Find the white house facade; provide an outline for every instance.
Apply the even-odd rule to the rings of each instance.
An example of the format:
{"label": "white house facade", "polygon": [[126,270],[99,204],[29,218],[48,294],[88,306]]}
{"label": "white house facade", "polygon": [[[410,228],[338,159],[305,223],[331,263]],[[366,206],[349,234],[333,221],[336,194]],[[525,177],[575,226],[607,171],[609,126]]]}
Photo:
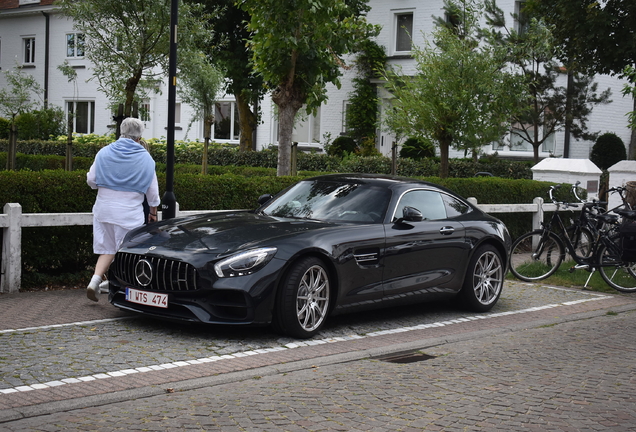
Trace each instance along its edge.
{"label": "white house facade", "polygon": [[[74,132],[104,134],[112,131],[113,115],[107,98],[98,89],[92,74],[92,66],[83,53],[83,35],[74,31],[72,22],[60,14],[50,0],[0,0],[0,87],[7,85],[3,72],[18,65],[24,72],[32,74],[45,90],[44,96],[48,104],[58,106],[75,114]],[[443,16],[443,0],[369,0],[370,11],[367,18],[372,23],[381,25],[382,29],[377,39],[378,44],[385,47],[390,64],[401,66],[404,73],[412,73],[416,66],[410,55],[411,44],[421,46],[434,27],[433,16]],[[329,86],[329,100],[322,105],[315,116],[301,116],[297,122],[293,139],[299,143],[300,148],[322,150],[325,143],[344,133],[346,105],[353,89],[351,79],[355,77],[355,70],[343,70],[342,87]],[[632,110],[632,99],[621,96],[623,81],[614,77],[598,75],[599,92],[609,87],[612,91],[612,103],[595,108],[587,123],[591,131],[614,132],[627,144],[630,138],[630,130],[627,126],[626,113]],[[168,105],[167,86],[162,83],[157,94],[150,95],[142,103],[141,117],[146,123],[145,139],[166,137]],[[238,114],[232,95],[220,95],[216,107],[213,137],[216,142],[239,143]],[[267,97],[260,102],[261,120],[256,132],[256,148],[261,149],[277,143],[277,118],[273,103]],[[187,105],[181,103],[177,94],[175,140],[203,140],[203,127],[200,121],[191,122],[192,114]],[[487,154],[497,152],[501,155],[528,158],[532,157],[532,149],[520,145],[498,147],[489,144],[482,149]],[[560,131],[548,140],[541,153],[542,157],[563,155],[564,132]],[[571,140],[569,158],[588,158],[593,142]],[[378,130],[376,146],[381,153],[390,155],[394,137],[382,127]],[[519,9],[519,0],[498,0],[498,6],[511,13]],[[57,68],[66,61],[77,73],[77,80],[71,81]],[[390,104],[390,96],[380,86],[381,107]],[[462,157],[464,153],[452,152],[451,156]]]}

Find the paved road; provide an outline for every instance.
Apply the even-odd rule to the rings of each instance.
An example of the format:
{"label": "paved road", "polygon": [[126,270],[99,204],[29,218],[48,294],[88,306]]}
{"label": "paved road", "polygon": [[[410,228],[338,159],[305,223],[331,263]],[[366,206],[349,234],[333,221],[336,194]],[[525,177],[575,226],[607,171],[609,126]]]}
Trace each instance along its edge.
{"label": "paved road", "polygon": [[[283,338],[264,329],[205,328],[170,325],[151,320],[128,317],[105,304],[88,304],[75,292],[25,293],[0,298],[0,414],[0,430],[465,430],[636,430],[636,379],[633,374],[636,297],[609,295],[509,282],[497,309],[489,314],[474,316],[459,312],[446,303],[336,318],[318,338],[304,342]],[[380,360],[383,355],[417,351],[433,357],[426,360],[401,364]],[[23,330],[20,310],[40,309],[34,328]],[[38,328],[48,322],[68,325]],[[81,316],[84,323],[72,324],[74,316]],[[47,307],[58,303],[65,308]],[[87,307],[94,315],[87,318]]]}

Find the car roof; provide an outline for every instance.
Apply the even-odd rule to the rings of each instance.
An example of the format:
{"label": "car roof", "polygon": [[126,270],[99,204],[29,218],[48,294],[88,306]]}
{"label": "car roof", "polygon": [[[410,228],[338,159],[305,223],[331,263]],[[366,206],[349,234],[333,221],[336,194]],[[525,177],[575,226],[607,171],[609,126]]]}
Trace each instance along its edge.
{"label": "car roof", "polygon": [[401,185],[405,184],[425,186],[441,190],[447,190],[439,185],[408,177],[380,174],[350,173],[338,173],[336,174],[327,174],[305,179],[311,181],[332,181],[346,183],[363,183],[386,187],[390,187],[394,185]]}

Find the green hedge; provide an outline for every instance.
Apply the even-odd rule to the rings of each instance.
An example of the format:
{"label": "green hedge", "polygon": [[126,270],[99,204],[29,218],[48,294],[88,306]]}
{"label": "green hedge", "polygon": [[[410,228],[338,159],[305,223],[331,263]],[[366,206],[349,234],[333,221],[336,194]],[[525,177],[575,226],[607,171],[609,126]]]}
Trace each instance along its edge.
{"label": "green hedge", "polygon": [[[391,173],[391,159],[383,156],[369,156],[347,155],[344,159],[322,153],[314,153],[298,152],[297,169],[302,171],[379,173],[387,174]],[[518,179],[532,179],[531,162],[502,160],[495,158],[486,158],[477,162],[464,159],[450,159],[449,164],[449,176],[454,177],[473,177],[480,172],[488,172],[498,177]],[[212,144],[209,149],[208,166],[247,166],[273,169],[277,167],[277,149],[273,148],[257,151],[241,152],[235,147],[217,144]],[[427,158],[419,160],[400,158],[397,163],[397,174],[407,176],[437,176],[439,172],[439,158]],[[18,154],[31,155],[43,155],[66,156],[66,140],[57,141],[19,141],[17,147]],[[174,164],[201,165],[202,144],[198,142],[175,143]],[[74,158],[93,158],[99,149],[110,142],[110,137],[76,137],[73,147]],[[159,140],[149,140],[150,153],[158,164],[166,164],[166,143]],[[6,152],[7,140],[0,140],[0,152]],[[84,162],[79,162],[73,166],[81,167]],[[0,169],[4,169],[6,162],[0,164]]]}
{"label": "green hedge", "polygon": [[[258,197],[264,193],[275,193],[302,178],[328,172],[390,173],[391,159],[381,156],[365,157],[349,155],[343,159],[325,154],[299,152],[297,163],[299,177],[276,177],[277,153],[276,148],[255,152],[239,152],[236,148],[215,144],[210,146],[208,176],[200,176],[202,143],[191,142],[175,144],[175,174],[174,191],[181,210],[254,208]],[[75,136],[73,147],[73,172],[62,171],[65,163],[66,141],[63,137],[55,141],[18,141],[17,171],[5,172],[7,140],[0,140],[0,204],[15,202],[22,204],[24,213],[91,212],[96,193],[85,184],[85,175],[98,151],[113,140],[113,136]],[[439,169],[439,160],[434,158],[420,160],[398,159],[398,174],[411,177],[426,177],[429,181],[442,184],[464,196],[474,196],[482,203],[504,203],[531,202],[535,196],[544,196],[548,186],[538,182],[497,178],[473,178],[477,172],[487,171],[496,176],[514,179],[531,179],[530,163],[505,161],[496,159],[477,162],[454,159],[449,162],[451,178],[442,181],[436,177]],[[91,274],[95,258],[92,253],[92,227],[43,227],[23,229],[23,283],[25,287],[56,283],[71,283],[75,280],[85,281]],[[149,140],[150,152],[156,161],[160,190],[165,191],[166,144],[159,140]],[[530,228],[531,215],[500,215],[515,236]]]}
{"label": "green hedge", "polygon": [[[211,171],[219,174],[203,176],[194,171],[198,166],[177,166],[174,182],[174,192],[181,210],[198,210],[255,208],[258,197],[265,193],[274,194],[303,178],[317,173],[307,172],[295,177],[278,177],[262,168],[210,167]],[[95,260],[92,250],[92,227],[42,227],[24,229],[22,240],[23,287],[35,287],[53,283],[72,283],[76,280],[84,282],[90,276]],[[43,170],[39,171],[0,171],[0,205],[10,202],[20,203],[24,213],[90,212],[97,193],[86,185],[86,171]],[[533,181],[495,178],[450,178],[442,180],[436,177],[428,177],[422,179],[442,185],[465,197],[473,196],[481,203],[529,203],[537,196],[547,197],[546,192],[550,183]],[[518,235],[530,229],[531,215],[502,214],[497,216],[506,222],[513,235]],[[159,171],[158,176],[161,193],[165,190],[165,173]]]}

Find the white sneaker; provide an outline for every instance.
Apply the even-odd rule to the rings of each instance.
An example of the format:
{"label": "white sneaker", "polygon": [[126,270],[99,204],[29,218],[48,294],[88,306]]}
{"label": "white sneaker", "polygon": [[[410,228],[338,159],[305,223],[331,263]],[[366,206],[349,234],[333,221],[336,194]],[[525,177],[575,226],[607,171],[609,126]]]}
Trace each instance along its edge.
{"label": "white sneaker", "polygon": [[99,284],[99,291],[101,294],[105,294],[109,293],[109,282],[107,279]]}
{"label": "white sneaker", "polygon": [[87,288],[87,298],[93,301],[98,302],[99,286],[101,281],[100,277],[94,275],[91,280]]}

